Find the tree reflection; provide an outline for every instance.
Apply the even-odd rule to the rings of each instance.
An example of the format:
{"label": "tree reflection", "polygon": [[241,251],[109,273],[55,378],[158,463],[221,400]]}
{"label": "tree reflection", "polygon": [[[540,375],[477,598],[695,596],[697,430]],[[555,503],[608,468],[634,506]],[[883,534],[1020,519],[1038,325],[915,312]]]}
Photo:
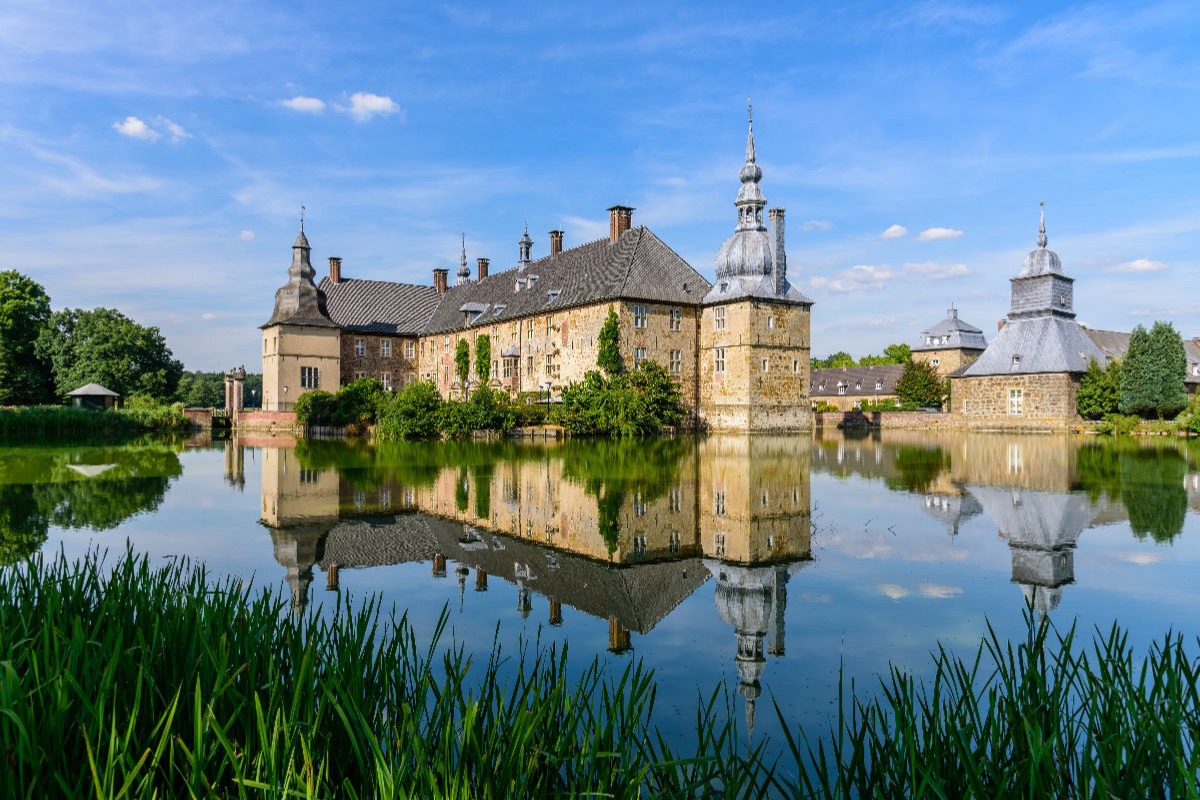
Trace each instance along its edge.
{"label": "tree reflection", "polygon": [[895,447],[894,463],[899,475],[885,478],[886,485],[893,491],[926,492],[929,488],[944,471],[949,471],[951,467],[950,453],[940,447],[923,447],[903,445]]}
{"label": "tree reflection", "polygon": [[1187,510],[1187,495],[1184,483],[1188,463],[1178,449],[1172,446],[1146,446],[1136,442],[1119,441],[1085,445],[1077,455],[1077,472],[1081,486],[1094,502],[1102,493],[1111,500],[1120,502],[1127,513],[1132,531],[1138,539],[1152,538],[1155,542],[1169,544],[1182,531]]}

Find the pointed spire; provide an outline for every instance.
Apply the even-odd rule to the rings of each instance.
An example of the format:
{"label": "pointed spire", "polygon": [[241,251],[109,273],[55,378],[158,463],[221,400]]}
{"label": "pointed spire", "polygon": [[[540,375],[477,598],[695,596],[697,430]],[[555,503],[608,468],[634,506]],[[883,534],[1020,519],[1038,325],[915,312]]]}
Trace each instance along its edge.
{"label": "pointed spire", "polygon": [[470,270],[467,264],[467,258],[465,250],[465,231],[462,235],[462,249],[460,259],[460,266],[457,272],[457,283],[461,285],[470,281]]}
{"label": "pointed spire", "polygon": [[752,104],[748,96],[748,109],[749,127],[745,158],[747,164],[753,164],[756,160],[756,155],[753,132]]}
{"label": "pointed spire", "polygon": [[1045,229],[1044,206],[1044,201],[1041,201],[1041,216],[1039,230],[1039,234],[1037,240],[1037,245],[1042,249],[1046,248],[1048,241]]}

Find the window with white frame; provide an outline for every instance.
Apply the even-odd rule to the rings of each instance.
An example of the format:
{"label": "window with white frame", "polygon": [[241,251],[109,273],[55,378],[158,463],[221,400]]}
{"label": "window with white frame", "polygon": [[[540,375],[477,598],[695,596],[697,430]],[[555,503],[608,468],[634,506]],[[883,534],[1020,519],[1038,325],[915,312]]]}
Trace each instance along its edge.
{"label": "window with white frame", "polygon": [[392,374],[389,372],[383,372],[380,376],[380,381],[384,389],[388,391],[392,391]]}
{"label": "window with white frame", "polygon": [[726,310],[723,306],[715,309],[714,314],[714,330],[725,330],[726,324]]}
{"label": "window with white frame", "polygon": [[677,374],[681,372],[682,359],[681,354],[681,350],[677,349],[670,350],[670,372]]}
{"label": "window with white frame", "polygon": [[1023,415],[1023,389],[1009,389],[1009,394],[1008,413],[1011,415]]}
{"label": "window with white frame", "polygon": [[839,381],[837,387],[839,395],[845,395],[847,386],[843,381]]}
{"label": "window with white frame", "polygon": [[529,319],[527,322],[527,338],[532,339],[534,335],[534,331],[535,323],[533,319]]}
{"label": "window with white frame", "polygon": [[412,359],[415,354],[415,347],[414,342],[408,341],[405,345],[405,354],[407,358]]}
{"label": "window with white frame", "polygon": [[644,347],[639,347],[634,349],[634,366],[635,370],[640,368],[642,364],[646,359],[646,351]]}
{"label": "window with white frame", "polygon": [[669,329],[672,331],[681,331],[682,310],[678,308],[671,308],[669,314]]}
{"label": "window with white frame", "polygon": [[382,358],[391,358],[391,344],[392,344],[390,340],[382,340],[380,345]]}
{"label": "window with white frame", "polygon": [[725,352],[725,348],[716,348],[714,351],[714,367],[716,373],[724,373],[726,365]]}
{"label": "window with white frame", "polygon": [[935,357],[930,360],[931,367],[938,367],[940,364],[940,359],[936,357]]}
{"label": "window with white frame", "polygon": [[883,381],[881,380],[877,380],[875,386],[875,391],[877,392],[882,390],[883,388]]}
{"label": "window with white frame", "polygon": [[534,377],[534,356],[527,356],[527,375],[530,377]]}
{"label": "window with white frame", "polygon": [[300,377],[301,388],[308,388],[313,389],[319,387],[319,373],[317,367],[306,367],[302,366]]}
{"label": "window with white frame", "polygon": [[775,318],[772,316],[768,316],[767,321],[767,329],[775,329]]}
{"label": "window with white frame", "polygon": [[646,306],[642,305],[633,305],[634,323],[634,329],[642,329],[646,328]]}
{"label": "window with white frame", "polygon": [[553,315],[546,315],[545,322],[546,336],[551,336],[553,332]]}
{"label": "window with white frame", "polygon": [[765,373],[769,371],[769,358],[761,358],[761,370]]}
{"label": "window with white frame", "polygon": [[356,339],[355,346],[355,356],[365,356],[366,350],[365,343],[365,339],[360,338]]}

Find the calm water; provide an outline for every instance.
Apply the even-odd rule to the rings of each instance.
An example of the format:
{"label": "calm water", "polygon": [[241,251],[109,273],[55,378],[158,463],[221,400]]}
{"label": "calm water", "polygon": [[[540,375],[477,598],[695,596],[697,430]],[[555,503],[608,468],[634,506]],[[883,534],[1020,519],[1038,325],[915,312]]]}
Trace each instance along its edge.
{"label": "calm water", "polygon": [[867,689],[889,660],[924,675],[937,640],[965,654],[976,646],[989,619],[1002,635],[1018,635],[1026,597],[1055,622],[1107,627],[1117,619],[1141,646],[1171,629],[1197,634],[1200,484],[1197,444],[1084,440],[1061,437],[877,433],[863,438],[724,436],[630,444],[599,442],[370,446],[318,441],[253,440],[151,447],[0,449],[0,559],[41,549],[78,555],[96,546],[203,560],[212,570],[285,586],[296,609],[331,605],[336,593],[379,593],[408,614],[425,637],[447,607],[453,639],[471,649],[488,652],[495,637],[510,652],[522,639],[569,643],[573,663],[581,667],[595,655],[620,663],[639,657],[658,672],[660,724],[686,737],[698,696],[725,682],[740,714],[753,720],[755,738],[777,730],[772,697],[795,723],[825,726],[836,709],[838,665]]}

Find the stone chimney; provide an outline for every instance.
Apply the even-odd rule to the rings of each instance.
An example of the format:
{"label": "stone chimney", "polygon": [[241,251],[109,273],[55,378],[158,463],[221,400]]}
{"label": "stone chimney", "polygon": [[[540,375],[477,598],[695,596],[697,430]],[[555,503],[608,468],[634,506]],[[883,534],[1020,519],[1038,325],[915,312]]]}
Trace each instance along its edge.
{"label": "stone chimney", "polygon": [[1005,326],[1006,325],[1006,321],[1007,320],[1003,319],[998,322],[997,331],[998,332],[1002,330]]}
{"label": "stone chimney", "polygon": [[622,234],[630,229],[632,225],[632,212],[635,210],[631,207],[617,205],[607,209],[610,213],[610,242],[615,242]]}
{"label": "stone chimney", "polygon": [[480,281],[488,277],[490,260],[487,258],[477,258],[477,280]]}
{"label": "stone chimney", "polygon": [[444,268],[436,268],[433,270],[434,278],[434,287],[438,294],[444,294],[447,290],[449,270]]}
{"label": "stone chimney", "polygon": [[549,232],[550,238],[550,254],[552,257],[561,253],[563,248],[563,231],[559,230],[553,230]]}
{"label": "stone chimney", "polygon": [[769,217],[772,234],[773,277],[774,291],[777,296],[784,296],[787,291],[785,233],[785,209],[781,207],[769,209]]}
{"label": "stone chimney", "polygon": [[338,257],[329,257],[329,270],[330,280],[336,284],[341,282],[341,266],[342,258]]}

